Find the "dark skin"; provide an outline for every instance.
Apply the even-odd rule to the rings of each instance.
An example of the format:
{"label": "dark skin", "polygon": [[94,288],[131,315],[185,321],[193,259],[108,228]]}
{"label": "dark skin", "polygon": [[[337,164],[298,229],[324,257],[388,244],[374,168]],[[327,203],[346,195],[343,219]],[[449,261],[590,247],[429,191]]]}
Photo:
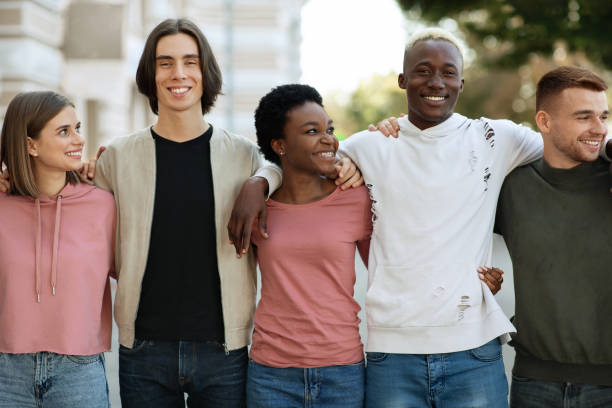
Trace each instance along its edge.
{"label": "dark skin", "polygon": [[[294,108],[287,112],[287,120],[283,130],[283,138],[271,140],[271,146],[280,159],[283,172],[283,183],[271,197],[275,200],[283,203],[294,204],[303,204],[320,200],[333,192],[337,188],[336,183],[324,175],[332,173],[336,170],[335,157],[339,142],[333,133],[334,129],[330,118],[321,106],[313,102],[306,102],[305,104]],[[265,193],[263,183],[257,178],[251,178],[245,183],[238,199],[245,199],[262,200],[265,210],[265,203],[262,199]],[[243,224],[241,228],[234,228],[243,231],[243,236],[232,239],[232,243],[241,242],[237,247],[238,257],[247,252],[250,239],[250,229]],[[267,212],[259,220],[260,235],[267,238],[266,225]],[[232,222],[236,222],[239,217],[234,214],[239,206],[235,205],[228,229],[231,239],[232,229]],[[267,180],[264,187],[267,191]]]}
{"label": "dark skin", "polygon": [[283,182],[281,186],[272,196],[274,200],[289,204],[304,204],[320,200],[333,192],[337,187],[335,183],[322,175],[333,171],[336,151],[338,147],[338,141],[333,133],[334,129],[330,118],[321,106],[313,102],[308,102],[291,110],[287,114],[287,122],[284,127],[283,138],[271,140],[271,146],[280,158],[283,171]]}
{"label": "dark skin", "polygon": [[[244,184],[235,202],[228,226],[228,234],[230,242],[235,247],[238,258],[247,253],[250,245],[251,229],[255,219],[257,219],[261,236],[267,239],[268,235],[266,227],[267,213],[265,202],[265,198],[268,192],[268,181],[261,177],[251,177]],[[337,160],[332,167],[327,167],[325,175],[333,185],[338,186],[343,189],[358,187],[364,183],[361,174],[349,159]],[[287,182],[283,174],[283,186]]]}
{"label": "dark skin", "polygon": [[410,121],[420,129],[424,129],[435,126],[443,122],[452,115],[459,95],[463,89],[464,81],[462,77],[462,68],[463,64],[461,55],[458,49],[448,41],[440,40],[424,40],[416,43],[414,47],[405,53],[403,71],[398,77],[398,84],[400,88],[405,90],[408,103],[408,116]]}
{"label": "dark skin", "polygon": [[[408,119],[417,127],[423,130],[437,125],[445,121],[453,114],[459,95],[463,91],[464,81],[462,74],[463,62],[461,54],[455,45],[445,40],[436,39],[420,41],[404,53],[403,71],[398,77],[398,86],[406,91],[408,106]],[[485,282],[494,295],[501,287],[503,270],[497,268],[482,267],[478,269],[479,278]],[[399,126],[396,119],[380,122],[378,129],[371,127],[370,130],[379,130],[387,136],[392,135],[398,138]]]}

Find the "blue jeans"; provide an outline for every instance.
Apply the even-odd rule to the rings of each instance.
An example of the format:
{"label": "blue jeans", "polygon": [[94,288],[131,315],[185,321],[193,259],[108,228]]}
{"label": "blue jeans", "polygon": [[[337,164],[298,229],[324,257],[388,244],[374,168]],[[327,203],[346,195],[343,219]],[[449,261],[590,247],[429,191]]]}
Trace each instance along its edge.
{"label": "blue jeans", "polygon": [[510,396],[510,407],[515,408],[606,408],[612,407],[612,387],[582,384],[577,384],[535,380],[523,377],[513,375]]}
{"label": "blue jeans", "polygon": [[486,408],[508,408],[508,387],[502,357],[501,346],[497,338],[480,347],[465,351],[451,353],[422,355],[410,354],[367,353],[366,388],[366,407],[375,408],[422,408],[426,407],[447,408],[455,407]]}
{"label": "blue jeans", "polygon": [[106,408],[110,407],[103,354],[98,354],[90,356],[77,356],[65,355],[48,352],[40,352],[28,354],[16,354],[0,353],[0,407],[21,408],[80,408],[85,407]]}
{"label": "blue jeans", "polygon": [[249,408],[309,408],[313,407],[322,408],[340,407],[345,408],[362,408],[364,400],[364,391],[365,369],[363,361],[354,364],[337,366],[329,366],[317,368],[278,368],[261,365],[250,359],[249,363],[247,385],[247,404]]}
{"label": "blue jeans", "polygon": [[245,386],[248,356],[246,347],[226,353],[220,345],[213,343],[205,343],[185,341],[172,341],[174,342],[136,340],[132,349],[120,346],[119,353],[119,367],[120,395],[123,408],[185,407],[185,392],[187,396],[187,406],[192,407],[239,408],[245,407]]}

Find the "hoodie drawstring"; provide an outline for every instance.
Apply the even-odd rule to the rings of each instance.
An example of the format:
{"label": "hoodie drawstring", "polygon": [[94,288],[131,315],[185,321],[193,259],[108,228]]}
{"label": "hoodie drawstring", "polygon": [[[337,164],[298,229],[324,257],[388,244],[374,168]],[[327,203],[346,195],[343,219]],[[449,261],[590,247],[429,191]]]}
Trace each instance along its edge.
{"label": "hoodie drawstring", "polygon": [[53,246],[52,263],[52,276],[51,280],[52,292],[53,296],[55,296],[56,289],[57,273],[57,259],[59,239],[59,230],[61,218],[61,211],[62,195],[58,195],[57,198],[56,212],[54,230]]}
{"label": "hoodie drawstring", "polygon": [[[61,210],[62,196],[58,194],[57,199],[53,241],[52,264],[51,283],[52,293],[54,297],[56,292],[57,272],[57,264],[59,240],[59,230],[61,222]],[[35,199],[37,218],[36,240],[35,257],[35,276],[36,294],[37,302],[40,303],[40,263],[41,241],[41,220],[40,199]]]}
{"label": "hoodie drawstring", "polygon": [[39,273],[41,238],[41,223],[40,206],[40,202],[38,198],[35,201],[37,217],[36,241],[35,254],[35,287],[37,299],[37,302],[40,303],[40,273]]}

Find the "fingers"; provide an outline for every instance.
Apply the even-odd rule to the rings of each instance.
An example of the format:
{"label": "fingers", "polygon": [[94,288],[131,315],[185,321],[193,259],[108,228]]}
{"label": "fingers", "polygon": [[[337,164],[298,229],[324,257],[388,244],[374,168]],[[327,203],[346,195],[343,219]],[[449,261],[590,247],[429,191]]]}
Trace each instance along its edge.
{"label": "fingers", "polygon": [[340,160],[335,166],[338,171],[338,176],[335,181],[336,185],[344,184],[347,180],[351,178],[357,170],[357,168],[353,162],[348,158],[345,157]]}
{"label": "fingers", "polygon": [[96,164],[102,153],[106,150],[106,146],[100,146],[97,151],[95,157],[95,158],[90,159],[88,162],[88,166],[87,177],[93,182],[95,175]]}
{"label": "fingers", "polygon": [[489,268],[489,267],[480,266],[478,269],[478,274],[480,279],[487,284],[493,294],[496,294],[501,288],[503,281],[503,270],[493,267]]}
{"label": "fingers", "polygon": [[98,149],[97,154],[96,152],[95,160],[98,160],[101,155],[106,149],[106,147],[104,146],[100,146]]}
{"label": "fingers", "polygon": [[[254,219],[260,219],[262,214],[265,210],[265,193],[267,189],[267,181],[259,177],[252,177],[245,182],[234,204],[229,222],[227,226],[229,241],[235,248],[238,259],[249,250],[250,243]],[[261,223],[265,225],[265,217]]]}
{"label": "fingers", "polygon": [[241,241],[240,246],[240,250],[238,254],[238,258],[241,258],[241,256],[247,253],[250,245],[251,237],[252,222],[245,224],[242,229]]}
{"label": "fingers", "polygon": [[400,129],[398,121],[394,116],[389,118],[385,119],[378,123],[377,129],[387,137],[391,136],[395,138],[399,137],[399,129]]}
{"label": "fingers", "polygon": [[343,190],[345,190],[351,188],[355,188],[361,186],[363,183],[363,178],[359,170],[357,169],[353,175],[347,180],[339,186]]}
{"label": "fingers", "polygon": [[5,193],[6,193],[10,190],[9,175],[8,170],[4,170],[0,175],[0,192]]}
{"label": "fingers", "polygon": [[377,130],[376,126],[372,125],[374,124],[369,124],[368,127],[368,131],[371,131],[372,132]]}
{"label": "fingers", "polygon": [[264,207],[260,214],[259,219],[259,229],[261,236],[267,239],[269,236],[267,232],[267,207]]}
{"label": "fingers", "polygon": [[229,240],[230,244],[234,245],[236,252],[237,256],[240,257],[242,249],[242,239],[241,241],[242,233],[242,225],[237,216],[233,212],[228,225],[228,232]]}

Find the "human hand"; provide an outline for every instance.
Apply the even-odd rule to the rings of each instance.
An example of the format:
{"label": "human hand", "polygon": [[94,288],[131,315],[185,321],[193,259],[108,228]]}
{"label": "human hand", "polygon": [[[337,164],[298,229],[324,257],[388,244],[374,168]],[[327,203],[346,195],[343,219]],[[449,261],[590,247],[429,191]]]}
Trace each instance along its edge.
{"label": "human hand", "polygon": [[335,184],[339,186],[343,190],[350,188],[355,188],[361,186],[363,183],[363,178],[359,170],[353,161],[350,158],[346,157],[337,161],[335,165],[335,174],[328,175],[328,177],[335,180]]}
{"label": "human hand", "polygon": [[[398,118],[392,116],[383,120],[379,122],[377,126],[371,124],[367,127],[369,131],[380,131],[383,135],[387,137],[391,136],[395,138],[399,138],[399,134],[400,126],[399,128]],[[399,115],[401,117],[405,116],[403,113]]]}
{"label": "human hand", "polygon": [[262,177],[250,177],[244,184],[235,202],[230,219],[227,227],[230,244],[234,245],[238,259],[248,251],[251,239],[251,232],[254,220],[258,218],[259,232],[263,238],[268,238],[266,227],[267,211],[265,201],[268,188],[268,183],[266,179]]}
{"label": "human hand", "polygon": [[84,162],[82,167],[79,172],[79,177],[83,183],[84,182],[88,184],[92,184],[95,176],[95,169],[97,161],[102,153],[107,148],[104,146],[100,146],[94,158],[92,158]]}
{"label": "human hand", "polygon": [[7,169],[5,169],[0,175],[0,192],[5,193],[9,192],[10,187],[9,178],[9,174]]}
{"label": "human hand", "polygon": [[504,271],[498,268],[492,267],[487,267],[481,266],[477,269],[480,280],[486,283],[489,288],[494,295],[500,290],[503,282],[503,276]]}

